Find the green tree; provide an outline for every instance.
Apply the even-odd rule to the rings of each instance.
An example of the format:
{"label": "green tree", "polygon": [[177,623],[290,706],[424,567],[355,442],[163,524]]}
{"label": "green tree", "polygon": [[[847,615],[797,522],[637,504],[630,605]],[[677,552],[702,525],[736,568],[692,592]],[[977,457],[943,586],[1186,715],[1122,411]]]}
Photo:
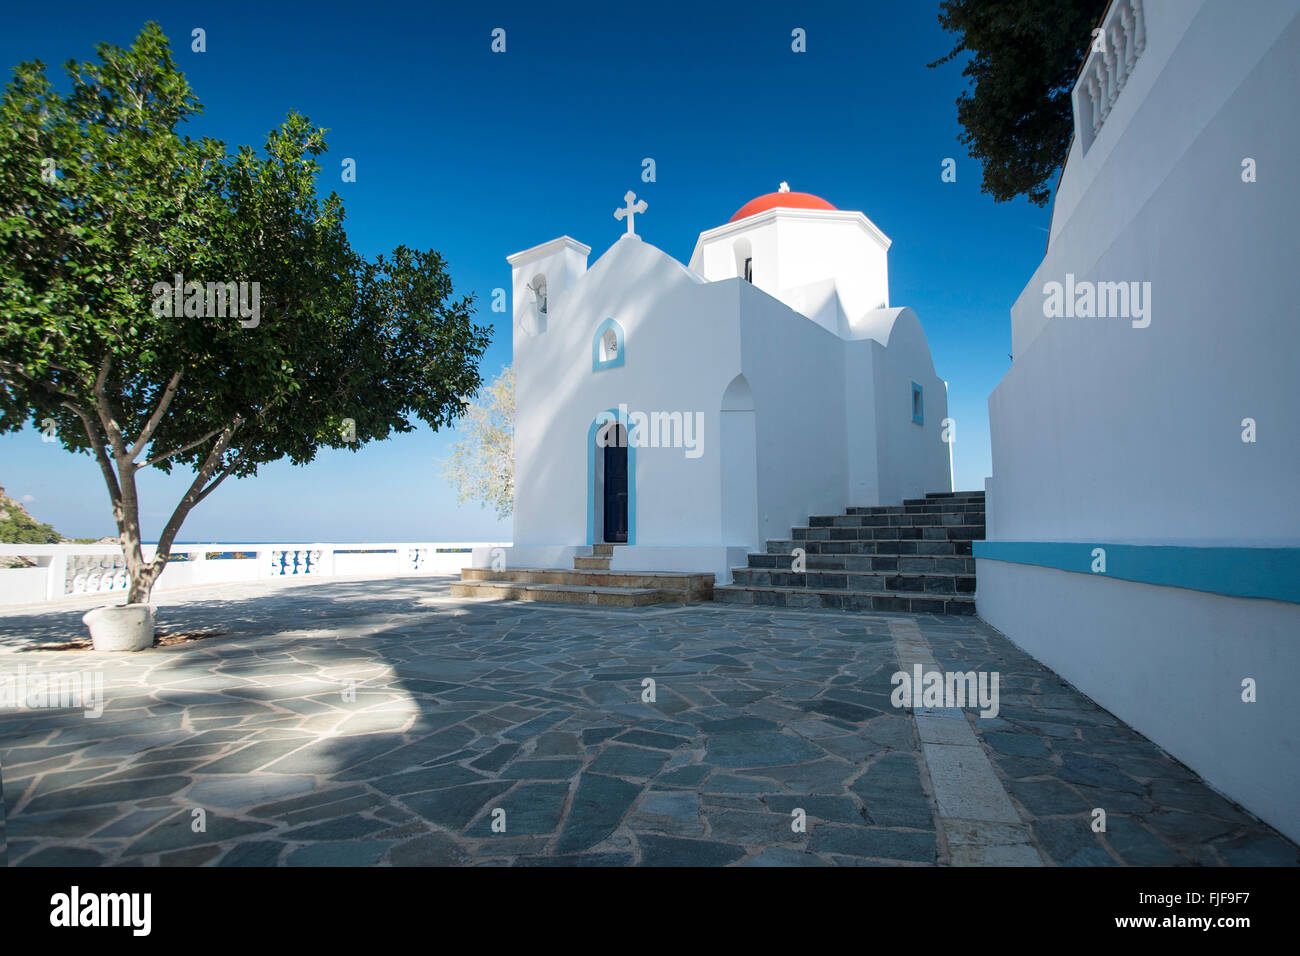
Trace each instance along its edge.
{"label": "green tree", "polygon": [[973,81],[973,91],[964,91],[957,99],[958,118],[964,129],[960,141],[983,166],[982,190],[998,201],[1006,201],[1022,194],[1038,206],[1045,205],[1052,191],[1052,176],[1066,160],[1073,128],[1071,90],[1092,41],[1091,32],[1107,6],[1107,0],[942,0],[939,19],[943,28],[961,36],[950,53],[929,65],[932,69],[967,52],[972,54],[962,73]]}
{"label": "green tree", "polygon": [[[267,139],[264,152],[181,135],[176,128],[202,110],[156,24],[148,24],[128,50],[100,43],[97,62],[68,62],[69,94],[55,92],[39,60],[17,66],[0,108],[0,432],[19,430],[27,420],[53,430],[65,449],[92,454],[105,480],[131,580],[128,602],[146,601],[185,517],[229,476],[253,476],[260,464],[284,458],[303,465],[322,447],[351,448],[415,428],[416,418],[437,429],[453,422],[481,383],[477,367],[491,330],[472,324],[472,297],[454,299],[442,256],[403,247],[369,262],[350,249],[338,195],[318,198],[314,184],[326,132],[293,112]],[[167,472],[179,465],[193,470],[194,479],[162,529],[153,561],[142,558],[136,474],[150,466]],[[166,284],[183,275],[183,314],[173,316]],[[232,313],[226,294],[242,281],[249,309]]]}
{"label": "green tree", "polygon": [[504,519],[513,512],[514,476],[513,430],[515,407],[515,379],[513,369],[508,366],[483,390],[480,400],[467,405],[464,419],[456,428],[465,436],[452,445],[451,453],[443,466],[443,475],[457,491],[458,501],[478,501],[483,505],[493,505],[498,517]]}

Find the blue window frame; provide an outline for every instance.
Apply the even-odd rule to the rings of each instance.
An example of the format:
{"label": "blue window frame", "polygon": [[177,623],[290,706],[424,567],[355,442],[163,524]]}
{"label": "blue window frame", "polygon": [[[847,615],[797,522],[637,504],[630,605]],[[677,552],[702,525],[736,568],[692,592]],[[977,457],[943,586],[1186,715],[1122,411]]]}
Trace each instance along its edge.
{"label": "blue window frame", "polygon": [[919,425],[924,425],[924,406],[923,387],[915,382],[911,382],[911,399],[912,421]]}

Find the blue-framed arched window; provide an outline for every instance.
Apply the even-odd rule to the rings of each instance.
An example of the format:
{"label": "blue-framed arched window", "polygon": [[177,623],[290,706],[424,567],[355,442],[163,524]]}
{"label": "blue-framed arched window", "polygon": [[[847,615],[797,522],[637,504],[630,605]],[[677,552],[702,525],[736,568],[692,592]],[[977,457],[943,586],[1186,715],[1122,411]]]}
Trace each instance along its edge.
{"label": "blue-framed arched window", "polygon": [[624,330],[613,318],[607,318],[597,327],[592,345],[592,366],[594,371],[623,366],[625,357]]}

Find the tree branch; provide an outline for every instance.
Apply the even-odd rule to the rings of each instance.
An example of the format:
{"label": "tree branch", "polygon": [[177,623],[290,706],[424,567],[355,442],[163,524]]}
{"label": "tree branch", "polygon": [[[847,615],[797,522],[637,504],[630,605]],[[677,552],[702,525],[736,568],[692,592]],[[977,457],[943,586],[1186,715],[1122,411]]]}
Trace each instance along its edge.
{"label": "tree branch", "polygon": [[15,363],[0,361],[0,373],[4,373],[3,377],[5,381],[13,382],[13,378],[8,378],[9,375],[18,375],[32,385],[43,388],[68,401],[76,403],[81,402],[81,397],[59,388],[52,383],[31,376]]}
{"label": "tree branch", "polygon": [[112,417],[111,410],[105,391],[106,380],[111,366],[111,354],[102,361],[92,391],[96,399],[94,406],[118,461],[120,470],[133,467],[132,457],[128,456],[126,447],[119,425]]}
{"label": "tree branch", "polygon": [[[130,450],[130,457],[133,461],[141,452],[148,443],[162,419],[176,393],[178,384],[183,374],[183,368],[174,374],[168,383],[157,407],[141,432],[137,440]],[[148,467],[153,461],[146,463],[143,467]]]}
{"label": "tree branch", "polygon": [[198,439],[179,447],[173,449],[164,454],[151,458],[138,467],[142,470],[168,458],[201,444],[223,431],[223,428],[217,428]]}
{"label": "tree branch", "polygon": [[122,493],[120,485],[114,472],[102,439],[95,429],[89,416],[82,408],[69,402],[63,402],[63,406],[68,408],[79,416],[92,446],[109,490],[115,513],[120,527],[121,521]]}
{"label": "tree branch", "polygon": [[190,487],[180,501],[160,535],[155,555],[152,564],[159,568],[166,562],[174,537],[190,511],[198,503],[200,491],[211,476],[217,464],[243,420],[241,416],[236,416],[233,422],[225,428],[208,455]]}
{"label": "tree branch", "polygon": [[194,504],[195,506],[202,501],[224,481],[239,465],[244,460],[245,454],[241,453],[233,462],[221,471],[215,479],[207,487],[202,490],[196,498]]}

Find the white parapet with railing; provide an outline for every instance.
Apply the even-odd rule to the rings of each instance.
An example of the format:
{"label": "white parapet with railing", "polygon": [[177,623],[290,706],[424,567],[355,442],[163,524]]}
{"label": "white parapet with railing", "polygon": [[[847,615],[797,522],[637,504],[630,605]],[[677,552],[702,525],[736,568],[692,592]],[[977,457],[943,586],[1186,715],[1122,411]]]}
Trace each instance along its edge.
{"label": "white parapet with railing", "polygon": [[1076,135],[1081,137],[1082,150],[1086,153],[1097,135],[1146,47],[1146,18],[1142,0],[1112,0],[1093,40],[1093,45],[1080,71],[1073,93]]}
{"label": "white parapet with railing", "polygon": [[[459,542],[423,542],[415,543],[211,544],[174,545],[167,565],[154,587],[155,591],[190,586],[297,577],[393,577],[411,575],[453,575],[472,563],[473,548],[509,547],[509,543]],[[21,566],[0,568],[0,605],[37,603],[88,594],[126,592],[129,582],[123,551],[117,544],[0,544],[0,558],[22,558]],[[145,560],[151,560],[157,549],[147,544],[143,548]]]}

